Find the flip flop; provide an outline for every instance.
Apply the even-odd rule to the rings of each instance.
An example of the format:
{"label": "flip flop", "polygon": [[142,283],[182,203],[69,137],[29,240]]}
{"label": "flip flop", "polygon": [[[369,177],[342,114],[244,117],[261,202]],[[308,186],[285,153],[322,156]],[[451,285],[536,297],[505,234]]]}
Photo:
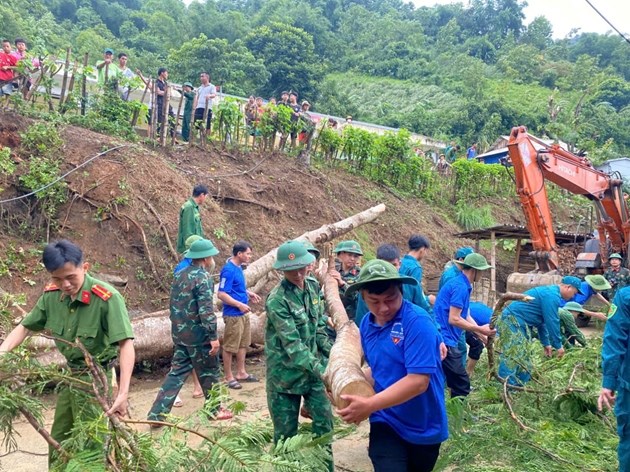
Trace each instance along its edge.
{"label": "flip flop", "polygon": [[227,383],[228,388],[235,389],[242,389],[242,385],[235,379],[232,380],[228,382]]}
{"label": "flip flop", "polygon": [[183,405],[183,401],[179,397],[178,395],[173,405],[173,407],[182,407]]}
{"label": "flip flop", "polygon": [[193,393],[192,398],[195,399],[204,398],[204,396],[205,396],[203,392],[201,393]]}
{"label": "flip flop", "polygon": [[244,382],[248,383],[253,382],[259,382],[259,379],[253,375],[249,373],[248,377],[244,378],[237,378],[235,379],[239,382]]}

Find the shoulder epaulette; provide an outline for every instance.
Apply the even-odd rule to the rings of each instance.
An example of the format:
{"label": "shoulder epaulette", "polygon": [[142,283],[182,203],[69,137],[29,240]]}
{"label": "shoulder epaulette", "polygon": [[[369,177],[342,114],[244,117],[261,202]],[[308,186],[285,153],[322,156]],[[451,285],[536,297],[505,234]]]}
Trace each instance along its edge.
{"label": "shoulder epaulette", "polygon": [[92,286],[91,291],[97,296],[103,300],[106,301],[112,296],[112,292],[111,292],[100,285],[96,284]]}
{"label": "shoulder epaulette", "polygon": [[53,283],[48,283],[44,288],[44,292],[57,291],[61,289],[56,285]]}

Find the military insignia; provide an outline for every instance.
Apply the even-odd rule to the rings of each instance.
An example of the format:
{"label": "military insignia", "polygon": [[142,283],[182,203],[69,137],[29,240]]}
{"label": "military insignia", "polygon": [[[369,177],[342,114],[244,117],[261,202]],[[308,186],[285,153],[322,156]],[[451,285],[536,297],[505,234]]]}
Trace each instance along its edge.
{"label": "military insignia", "polygon": [[89,291],[85,290],[83,290],[81,296],[81,302],[85,304],[89,304],[90,302],[91,296]]}
{"label": "military insignia", "polygon": [[295,259],[295,255],[294,253],[290,253],[288,256],[289,261],[290,260],[294,260]]}
{"label": "military insignia", "polygon": [[44,288],[44,292],[55,291],[60,290],[60,288],[56,285],[53,283],[48,283]]}
{"label": "military insignia", "polygon": [[384,266],[380,265],[373,265],[367,269],[371,275],[386,275],[387,271],[387,270]]}
{"label": "military insignia", "polygon": [[399,345],[400,341],[404,340],[404,332],[403,328],[402,323],[395,323],[392,328],[390,332],[390,337],[395,345]]}
{"label": "military insignia", "polygon": [[319,304],[319,300],[317,299],[313,299],[313,305],[317,305]]}
{"label": "military insignia", "polygon": [[616,312],[618,307],[614,304],[611,304],[608,311],[607,316],[609,319],[613,317]]}
{"label": "military insignia", "polygon": [[112,293],[103,287],[99,285],[94,285],[91,290],[92,292],[93,293],[103,300],[106,301],[112,296]]}

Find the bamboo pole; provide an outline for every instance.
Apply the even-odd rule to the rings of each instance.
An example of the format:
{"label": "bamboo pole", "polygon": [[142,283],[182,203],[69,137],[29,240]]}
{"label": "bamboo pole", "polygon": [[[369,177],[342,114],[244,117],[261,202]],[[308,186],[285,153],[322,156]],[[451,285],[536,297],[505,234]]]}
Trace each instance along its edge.
{"label": "bamboo pole", "polygon": [[64,70],[61,87],[60,93],[59,104],[59,108],[62,110],[65,97],[67,87],[68,79],[68,73],[70,65],[70,59],[71,49],[69,46],[66,50],[66,56],[64,66]]}
{"label": "bamboo pole", "polygon": [[153,80],[151,83],[152,103],[152,110],[149,130],[150,134],[150,139],[155,140],[157,133],[157,127],[156,129],[157,121],[158,108],[157,103],[157,81]]}
{"label": "bamboo pole", "polygon": [[496,293],[496,234],[494,230],[491,233],[491,263],[490,261],[491,266],[490,273],[491,271],[490,286],[490,292]]}
{"label": "bamboo pole", "polygon": [[89,57],[89,53],[86,52],[84,55],[83,64],[82,74],[81,89],[81,116],[85,115],[86,111],[87,99],[87,93],[86,80],[87,82],[86,70],[88,63]]}
{"label": "bamboo pole", "polygon": [[63,112],[65,112],[68,106],[68,103],[70,99],[74,89],[75,79],[77,73],[78,67],[78,63],[75,59],[73,68],[72,75],[70,78],[70,82],[69,82],[67,95],[64,103]]}
{"label": "bamboo pole", "polygon": [[209,111],[209,100],[206,100],[203,117],[202,124],[200,128],[201,144],[203,149],[207,148],[206,147],[207,139],[206,133],[207,129],[207,119]]}
{"label": "bamboo pole", "polygon": [[175,119],[175,122],[173,135],[171,141],[171,142],[172,147],[175,143],[178,125],[179,125],[179,119],[181,111],[184,98],[183,89],[180,92],[180,98]]}
{"label": "bamboo pole", "polygon": [[162,109],[162,121],[160,133],[160,145],[164,148],[166,145],[166,135],[169,128],[169,117],[168,113],[170,101],[170,87],[166,81],[164,81],[165,86],[164,91]]}
{"label": "bamboo pole", "polygon": [[[145,86],[140,103],[143,105],[147,94],[148,89],[149,91],[151,80],[150,82],[150,78],[146,83]],[[131,127],[135,127],[137,123],[139,116],[140,109],[136,109],[132,117],[131,123]]]}

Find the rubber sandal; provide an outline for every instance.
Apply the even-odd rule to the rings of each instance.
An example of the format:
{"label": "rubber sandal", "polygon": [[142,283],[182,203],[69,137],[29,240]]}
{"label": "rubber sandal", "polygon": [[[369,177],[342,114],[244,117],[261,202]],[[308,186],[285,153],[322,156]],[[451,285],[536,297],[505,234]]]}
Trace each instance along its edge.
{"label": "rubber sandal", "polygon": [[253,382],[259,382],[259,380],[258,378],[251,374],[249,374],[248,377],[244,378],[237,378],[235,379],[239,382],[244,382],[248,383]]}
{"label": "rubber sandal", "polygon": [[183,402],[179,396],[178,395],[173,405],[173,407],[178,407],[176,408],[182,407],[184,403]]}
{"label": "rubber sandal", "polygon": [[242,389],[242,385],[235,379],[232,380],[228,382],[227,383],[228,388],[233,389]]}
{"label": "rubber sandal", "polygon": [[201,393],[193,393],[192,398],[195,399],[204,398],[204,396],[205,396],[203,392]]}

